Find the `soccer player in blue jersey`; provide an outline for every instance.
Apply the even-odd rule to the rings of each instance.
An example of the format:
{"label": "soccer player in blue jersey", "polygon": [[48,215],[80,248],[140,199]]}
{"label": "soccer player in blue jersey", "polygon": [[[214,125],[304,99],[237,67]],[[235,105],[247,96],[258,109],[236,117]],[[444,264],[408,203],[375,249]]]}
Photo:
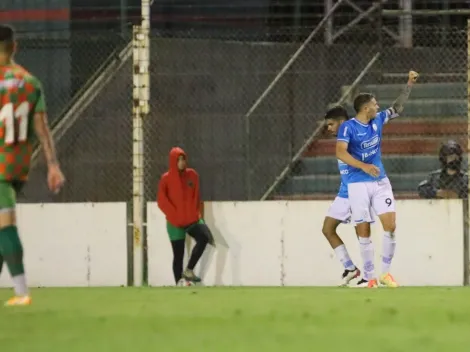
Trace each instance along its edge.
{"label": "soccer player in blue jersey", "polygon": [[[322,231],[325,237],[334,251],[336,256],[344,267],[344,271],[342,275],[343,285],[348,285],[350,281],[360,276],[360,271],[352,261],[344,244],[337,232],[337,227],[342,223],[346,224],[350,222],[351,214],[350,206],[348,196],[348,190],[346,184],[341,182],[338,194],[329,208],[327,214],[324,219]],[[340,106],[335,106],[327,111],[325,115],[325,124],[330,134],[336,136],[339,128],[341,124],[349,119],[348,113],[344,107]]]}
{"label": "soccer player in blue jersey", "polygon": [[374,288],[378,286],[374,263],[374,248],[370,238],[370,222],[372,222],[372,209],[377,214],[382,224],[384,232],[382,262],[382,274],[379,281],[382,285],[389,287],[397,287],[398,285],[390,272],[390,267],[395,251],[396,244],[395,237],[396,218],[395,209],[395,202],[391,185],[384,168],[381,158],[382,126],[403,111],[404,104],[408,98],[412,88],[418,77],[418,73],[410,70],[407,84],[392,106],[384,111],[378,112],[379,107],[374,96],[368,93],[361,93],[354,100],[355,117],[341,124],[337,134],[336,155],[338,160],[343,183],[347,184],[352,217],[355,223],[360,245],[360,251],[364,266],[363,268],[364,276],[359,285]]}

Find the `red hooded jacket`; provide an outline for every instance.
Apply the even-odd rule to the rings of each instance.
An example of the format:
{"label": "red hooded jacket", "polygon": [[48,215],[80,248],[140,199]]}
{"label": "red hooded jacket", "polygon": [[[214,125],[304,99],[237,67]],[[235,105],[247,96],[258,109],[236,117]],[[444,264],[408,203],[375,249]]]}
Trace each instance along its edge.
{"label": "red hooded jacket", "polygon": [[158,188],[157,201],[158,206],[165,215],[168,222],[174,226],[179,227],[185,227],[194,223],[200,219],[200,202],[199,177],[195,169],[187,168],[181,171],[178,170],[178,158],[182,155],[187,159],[186,153],[180,147],[176,147],[171,149],[169,156],[169,171],[163,174],[160,180]]}

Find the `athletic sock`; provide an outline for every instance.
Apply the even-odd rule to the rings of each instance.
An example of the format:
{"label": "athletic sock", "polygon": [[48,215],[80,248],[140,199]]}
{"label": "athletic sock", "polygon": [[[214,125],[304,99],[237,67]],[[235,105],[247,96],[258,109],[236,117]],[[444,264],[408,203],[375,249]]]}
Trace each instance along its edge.
{"label": "athletic sock", "polygon": [[382,267],[382,273],[388,273],[390,270],[391,263],[395,253],[396,244],[395,235],[393,232],[386,232],[388,231],[384,232],[383,241]]}
{"label": "athletic sock", "polygon": [[353,263],[346,248],[344,244],[341,244],[341,245],[335,248],[334,249],[336,255],[339,260],[346,270],[352,270],[356,269],[356,267]]}
{"label": "athletic sock", "polygon": [[12,277],[12,279],[16,296],[25,296],[29,293],[25,274],[23,274]]}
{"label": "athletic sock", "polygon": [[23,262],[23,248],[18,234],[17,227],[12,225],[0,229],[0,252],[9,270],[14,286],[15,294],[19,296],[23,296],[28,294]]}
{"label": "athletic sock", "polygon": [[359,239],[361,256],[363,260],[364,270],[364,279],[369,280],[375,279],[375,272],[374,257],[375,257],[373,244],[370,238],[366,238],[360,237]]}

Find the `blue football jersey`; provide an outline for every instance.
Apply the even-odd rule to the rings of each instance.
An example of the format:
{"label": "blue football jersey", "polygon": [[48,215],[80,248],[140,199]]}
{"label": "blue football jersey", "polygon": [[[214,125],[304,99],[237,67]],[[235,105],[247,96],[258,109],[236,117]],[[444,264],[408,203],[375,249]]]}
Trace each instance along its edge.
{"label": "blue football jersey", "polygon": [[348,189],[346,184],[342,182],[340,184],[339,190],[337,196],[341,198],[348,198]]}
{"label": "blue football jersey", "polygon": [[391,119],[398,116],[391,108],[380,112],[367,125],[353,118],[341,124],[338,131],[337,140],[348,143],[348,152],[356,159],[368,164],[372,164],[376,166],[380,169],[380,176],[374,177],[362,171],[361,169],[355,168],[340,161],[338,161],[342,182],[346,184],[360,182],[365,182],[376,181],[385,178],[386,174],[381,158],[381,147],[383,126]]}

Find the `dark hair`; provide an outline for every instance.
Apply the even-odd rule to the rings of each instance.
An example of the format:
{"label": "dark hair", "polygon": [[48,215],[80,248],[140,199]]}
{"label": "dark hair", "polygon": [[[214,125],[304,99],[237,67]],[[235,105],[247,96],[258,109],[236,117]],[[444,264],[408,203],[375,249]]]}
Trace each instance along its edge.
{"label": "dark hair", "polygon": [[449,140],[441,145],[439,152],[439,158],[441,162],[445,162],[445,158],[448,156],[456,154],[460,159],[461,158],[463,153],[462,148],[457,142],[453,140]]}
{"label": "dark hair", "polygon": [[367,93],[360,93],[354,100],[353,106],[354,104],[354,110],[358,113],[364,105],[368,103],[373,99],[375,98],[373,94]]}
{"label": "dark hair", "polygon": [[327,111],[324,117],[326,119],[324,120],[331,119],[339,120],[341,119],[348,120],[349,118],[348,114],[345,108],[340,105],[337,105]]}
{"label": "dark hair", "polygon": [[[462,152],[463,154],[462,148],[457,142],[453,140],[449,140],[441,145],[439,152],[439,159],[442,169],[460,170],[462,162]],[[451,155],[456,155],[458,159],[451,161],[449,164],[447,161],[447,157]]]}
{"label": "dark hair", "polygon": [[5,51],[13,51],[13,48],[15,37],[13,28],[7,25],[0,25],[0,50]]}

